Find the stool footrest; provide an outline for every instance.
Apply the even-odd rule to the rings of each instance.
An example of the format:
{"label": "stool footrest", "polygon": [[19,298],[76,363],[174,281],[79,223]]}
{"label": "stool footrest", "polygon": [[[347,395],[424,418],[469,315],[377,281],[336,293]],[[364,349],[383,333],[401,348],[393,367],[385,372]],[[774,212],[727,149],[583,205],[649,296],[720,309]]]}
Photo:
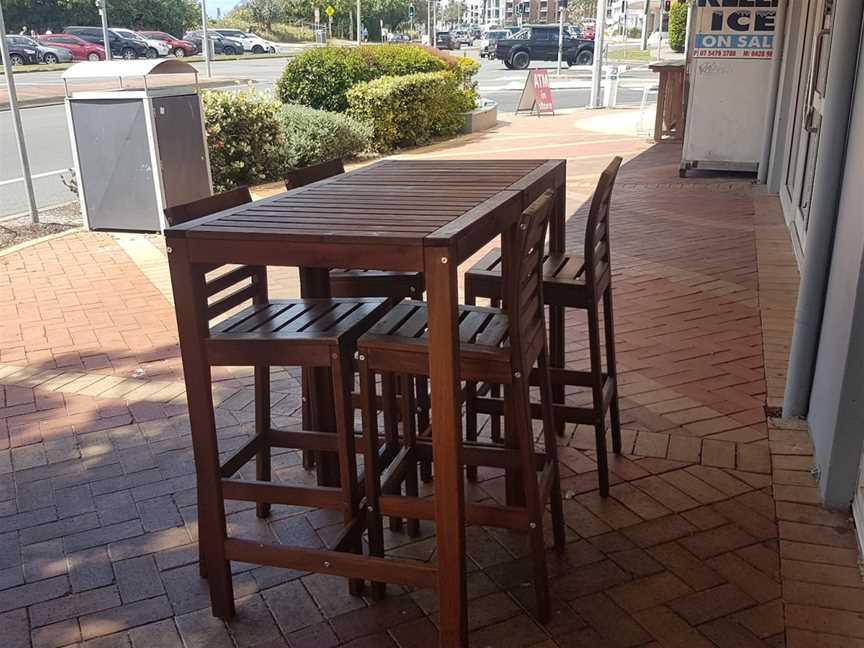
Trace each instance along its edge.
{"label": "stool footrest", "polygon": [[230,500],[252,501],[262,503],[292,505],[296,506],[324,508],[330,510],[342,510],[345,504],[341,488],[317,486],[299,486],[259,481],[230,479],[222,479],[223,499]]}
{"label": "stool footrest", "polygon": [[[527,530],[529,526],[528,510],[520,507],[499,506],[465,503],[465,521],[470,524],[518,530]],[[435,521],[435,498],[422,498],[398,495],[382,495],[379,499],[379,506],[381,515]]]}
{"label": "stool footrest", "polygon": [[365,580],[385,581],[402,585],[435,589],[437,585],[437,569],[419,562],[403,559],[389,559],[359,555],[353,553],[265,544],[229,537],[225,542],[225,552],[228,560],[251,563]]}

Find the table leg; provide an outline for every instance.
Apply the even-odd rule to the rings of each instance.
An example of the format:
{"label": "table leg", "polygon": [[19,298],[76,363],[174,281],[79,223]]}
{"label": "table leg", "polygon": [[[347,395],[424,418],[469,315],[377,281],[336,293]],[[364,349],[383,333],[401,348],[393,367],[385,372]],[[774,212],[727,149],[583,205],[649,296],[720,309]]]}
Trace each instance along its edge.
{"label": "table leg", "polygon": [[[304,394],[307,399],[303,412],[303,428],[318,431],[336,432],[336,416],[332,390],[332,379],[331,370],[326,368],[317,368],[303,370]],[[330,296],[329,269],[313,268],[300,267],[299,272],[301,287],[301,296],[305,298],[325,298]],[[339,473],[338,456],[334,453],[316,453],[315,460],[318,482],[322,486],[339,486]]]}
{"label": "table leg", "polygon": [[435,468],[435,516],[437,540],[438,592],[440,611],[439,646],[443,648],[467,647],[468,643],[465,565],[465,547],[463,467],[460,460],[462,440],[458,351],[457,310],[458,295],[457,280],[457,265],[448,247],[425,249],[425,272],[429,319],[430,366],[433,457]]}
{"label": "table leg", "polygon": [[203,268],[197,267],[189,262],[186,244],[184,240],[169,240],[168,257],[174,297],[195,461],[198,509],[199,542],[205,550],[199,553],[205,560],[213,616],[229,620],[235,613],[230,565],[225,553],[225,541],[227,533],[222,492],[218,446],[213,408],[211,373],[204,344],[208,325],[206,310],[207,301]]}

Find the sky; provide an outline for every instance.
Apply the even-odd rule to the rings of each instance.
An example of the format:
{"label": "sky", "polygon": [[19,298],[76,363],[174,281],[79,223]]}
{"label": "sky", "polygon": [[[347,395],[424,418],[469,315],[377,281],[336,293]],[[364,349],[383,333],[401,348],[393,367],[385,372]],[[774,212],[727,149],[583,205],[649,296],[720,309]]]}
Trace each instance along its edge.
{"label": "sky", "polygon": [[217,13],[217,8],[220,8],[223,16],[232,8],[237,4],[239,0],[207,0],[207,11],[208,15],[215,18]]}

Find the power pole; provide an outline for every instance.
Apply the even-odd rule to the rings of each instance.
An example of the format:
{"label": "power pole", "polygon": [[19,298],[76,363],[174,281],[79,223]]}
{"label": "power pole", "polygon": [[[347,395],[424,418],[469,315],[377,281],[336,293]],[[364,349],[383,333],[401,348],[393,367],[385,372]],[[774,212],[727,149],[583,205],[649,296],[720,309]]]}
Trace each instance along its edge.
{"label": "power pole", "polygon": [[606,0],[597,0],[593,66],[592,73],[592,82],[589,108],[603,108],[601,93],[601,83],[603,64],[602,60],[603,56],[606,18]]}
{"label": "power pole", "polygon": [[31,222],[38,224],[39,220],[29,163],[19,111],[13,71],[5,35],[6,31],[2,8],[2,3],[0,3],[0,59],[2,59],[9,97],[10,108],[15,134],[28,203]]}
{"label": "power pole", "polygon": [[433,47],[435,46],[435,42],[434,37],[432,21],[432,0],[427,0],[427,29],[429,41],[429,45]]}
{"label": "power pole", "polygon": [[201,0],[202,20],[202,46],[204,55],[207,78],[212,77],[211,68],[211,45],[208,34],[208,19],[206,7],[206,0]]}
{"label": "power pole", "polygon": [[641,50],[644,51],[648,49],[648,18],[650,14],[650,0],[645,0],[644,5],[643,21],[641,39]]}
{"label": "power pole", "polygon": [[110,46],[110,39],[108,30],[107,9],[107,0],[96,0],[96,5],[99,10],[102,26],[103,42],[105,53],[105,60],[111,60],[112,56]]}
{"label": "power pole", "polygon": [[558,54],[557,61],[556,75],[560,76],[562,60],[563,42],[564,20],[564,16],[567,5],[567,0],[559,0],[558,6],[559,16]]}

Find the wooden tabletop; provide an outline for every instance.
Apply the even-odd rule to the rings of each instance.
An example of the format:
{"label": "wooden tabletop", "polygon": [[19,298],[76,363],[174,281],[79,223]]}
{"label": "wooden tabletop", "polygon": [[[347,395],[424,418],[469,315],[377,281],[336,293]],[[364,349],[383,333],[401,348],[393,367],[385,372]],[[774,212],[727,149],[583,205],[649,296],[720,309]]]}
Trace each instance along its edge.
{"label": "wooden tabletop", "polygon": [[[368,243],[415,247],[446,244],[458,232],[464,233],[483,216],[501,207],[529,188],[539,195],[538,182],[559,166],[563,169],[563,161],[531,160],[385,160],[326,180],[170,228],[166,232],[167,238],[256,240],[332,243]],[[523,208],[524,194],[515,208]]]}

